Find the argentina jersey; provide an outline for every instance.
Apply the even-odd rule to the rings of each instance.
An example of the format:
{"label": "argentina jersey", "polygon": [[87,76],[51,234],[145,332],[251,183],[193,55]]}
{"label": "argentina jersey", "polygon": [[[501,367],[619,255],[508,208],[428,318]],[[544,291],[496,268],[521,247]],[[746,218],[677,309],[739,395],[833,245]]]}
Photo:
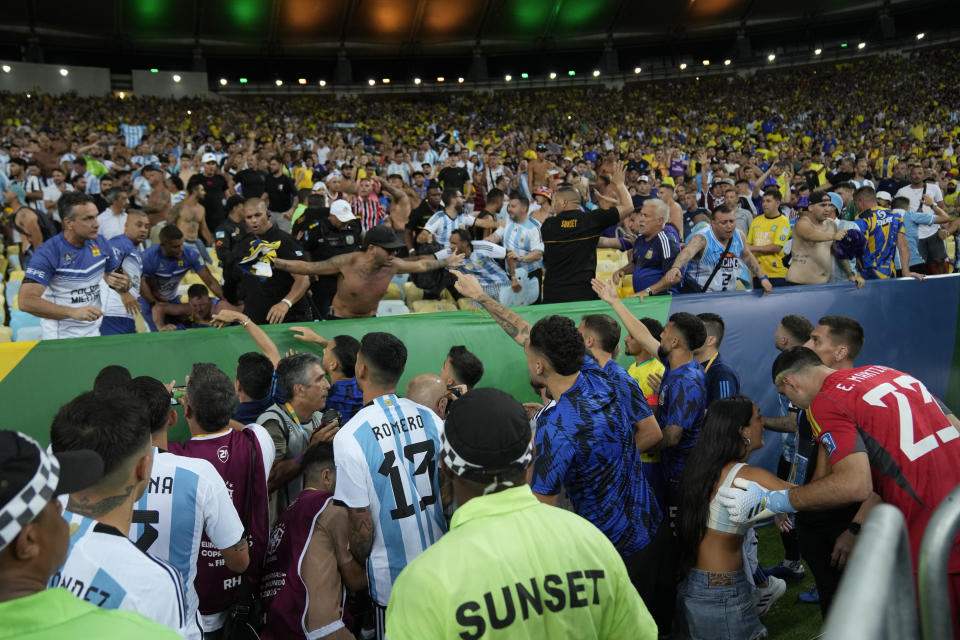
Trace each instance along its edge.
{"label": "argentina jersey", "polygon": [[[99,235],[94,239],[87,239],[80,248],[70,244],[61,233],[43,243],[32,256],[25,274],[25,280],[35,282],[44,286],[43,299],[61,306],[77,308],[88,306],[102,308],[100,283],[106,270],[114,270],[120,265],[108,241]],[[41,319],[41,338],[45,340],[65,338],[98,336],[101,319],[90,322],[79,321],[71,319]]]}
{"label": "argentina jersey", "polygon": [[[532,218],[528,218],[520,224],[510,220],[502,231],[503,245],[506,250],[513,250],[518,256],[523,257],[532,252],[544,250],[544,245],[540,235],[540,224]],[[542,269],[544,260],[540,259],[530,263],[518,263],[516,268],[522,268],[528,273]]]}
{"label": "argentina jersey", "polygon": [[139,549],[116,528],[65,510],[62,515],[68,522],[70,535],[68,555],[63,566],[53,574],[48,584],[49,588],[64,587],[79,598],[105,609],[117,609],[135,612],[182,635],[187,631],[184,599],[180,577],[177,571],[167,563]]}
{"label": "argentina jersey", "polygon": [[143,496],[134,504],[133,519],[129,536],[141,550],[147,551],[172,565],[179,572],[186,602],[185,613],[190,629],[186,637],[200,639],[200,630],[196,622],[199,600],[194,583],[197,570],[197,560],[201,552],[201,537],[204,532],[217,549],[228,548],[242,539],[244,528],[222,478],[208,461],[159,451],[155,448],[150,482]]}
{"label": "argentina jersey", "polygon": [[460,214],[456,218],[452,219],[446,214],[445,210],[440,210],[431,217],[423,228],[433,234],[435,241],[445,247],[448,245],[450,237],[453,231],[458,228],[464,228],[473,226],[476,218],[469,214]]}
{"label": "argentina jersey", "polygon": [[151,247],[142,253],[143,276],[148,279],[158,281],[158,292],[161,298],[168,301],[178,301],[177,290],[181,281],[188,271],[192,270],[196,273],[202,271],[205,267],[196,249],[185,244],[182,248],[182,255],[178,258],[168,258],[163,254],[162,246],[158,244]]}
{"label": "argentina jersey", "polygon": [[372,550],[366,565],[372,598],[381,607],[387,606],[393,584],[400,572],[417,556],[442,536],[447,529],[440,498],[437,456],[443,423],[429,408],[391,394],[379,397],[356,414],[334,437],[334,446],[337,480],[334,498],[350,508],[369,507],[375,530]]}
{"label": "argentina jersey", "polygon": [[693,235],[703,235],[706,241],[706,245],[698,262],[691,261],[686,270],[685,278],[693,280],[701,290],[713,274],[718,261],[722,260],[721,266],[711,281],[708,290],[714,292],[735,290],[737,280],[741,270],[741,261],[740,256],[744,248],[744,238],[740,231],[736,230],[728,252],[726,249],[726,242],[721,242],[714,233],[712,227],[706,226],[698,231]]}
{"label": "argentina jersey", "polygon": [[[121,261],[121,265],[125,274],[130,278],[130,286],[129,293],[135,298],[139,297],[139,293],[142,271],[142,260],[140,251],[126,235],[122,234],[109,240],[111,246],[117,259]],[[133,318],[133,315],[126,310],[120,294],[109,287],[105,281],[101,281],[101,290],[102,306],[105,316]]]}

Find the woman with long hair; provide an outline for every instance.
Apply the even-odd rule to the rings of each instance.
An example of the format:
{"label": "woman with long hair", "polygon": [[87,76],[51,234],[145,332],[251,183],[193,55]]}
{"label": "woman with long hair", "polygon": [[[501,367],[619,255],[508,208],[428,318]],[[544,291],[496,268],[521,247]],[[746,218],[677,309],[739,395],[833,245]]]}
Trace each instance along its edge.
{"label": "woman with long hair", "polygon": [[717,490],[723,486],[730,486],[736,478],[744,478],[776,491],[792,486],[767,471],[747,464],[749,453],[763,446],[763,422],[757,407],[748,397],[738,395],[716,401],[708,409],[696,446],[688,457],[681,483],[679,507],[679,535],[682,566],[688,570],[677,591],[677,622],[673,628],[678,637],[699,640],[750,640],[766,637],[766,629],[761,623],[752,597],[752,587],[743,568],[742,546],[744,537],[753,523],[731,524],[727,511],[716,500]]}

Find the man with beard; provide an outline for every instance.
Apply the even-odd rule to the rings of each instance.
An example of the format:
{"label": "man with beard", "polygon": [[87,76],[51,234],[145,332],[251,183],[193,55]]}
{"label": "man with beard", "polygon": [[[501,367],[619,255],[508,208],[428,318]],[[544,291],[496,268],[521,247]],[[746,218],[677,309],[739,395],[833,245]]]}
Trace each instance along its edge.
{"label": "man with beard", "polygon": [[202,201],[205,212],[205,217],[208,229],[216,229],[224,218],[223,202],[225,195],[233,190],[231,177],[220,173],[216,155],[208,152],[202,156],[202,173],[191,176],[187,184],[187,191],[194,184],[202,184],[204,188],[204,195]]}
{"label": "man with beard", "polygon": [[459,265],[463,259],[462,255],[455,253],[445,260],[430,259],[415,261],[398,260],[395,253],[405,245],[387,225],[380,225],[367,232],[364,239],[364,251],[338,255],[322,262],[308,262],[279,258],[274,261],[274,267],[292,274],[311,275],[339,275],[337,290],[329,310],[328,319],[372,317],[376,314],[378,303],[386,291],[393,276],[399,273],[419,273]]}
{"label": "man with beard", "polygon": [[[295,222],[293,231],[305,250],[308,251],[313,262],[321,262],[340,255],[361,251],[362,230],[359,219],[354,215],[348,202],[341,199],[333,202],[330,208],[312,206],[314,198],[322,198],[322,196],[311,196],[311,207]],[[319,309],[325,314],[329,309],[337,290],[338,278],[334,275],[320,275],[311,283],[311,290]]]}
{"label": "man with beard", "polygon": [[475,226],[483,228],[498,229],[498,221],[494,218],[480,219],[473,215],[464,212],[465,199],[460,189],[445,189],[442,193],[443,210],[436,213],[430,218],[424,226],[424,231],[419,234],[417,238],[418,243],[429,242],[432,235],[433,241],[445,247],[449,244],[450,236],[454,229],[464,227],[471,227]]}
{"label": "man with beard", "polygon": [[417,238],[421,231],[423,231],[428,220],[436,213],[443,209],[440,186],[432,184],[426,188],[424,197],[418,206],[412,210],[407,224],[405,234],[413,239]]}
{"label": "man with beard", "polygon": [[[831,250],[833,241],[843,240],[847,231],[837,229],[836,221],[826,218],[828,207],[834,207],[827,192],[817,191],[810,195],[807,211],[802,212],[794,227],[791,263],[786,275],[786,283],[791,284],[819,284],[829,282],[832,276],[834,260]],[[847,261],[842,261],[841,266],[847,270],[848,279],[862,287],[863,279],[851,271]]]}

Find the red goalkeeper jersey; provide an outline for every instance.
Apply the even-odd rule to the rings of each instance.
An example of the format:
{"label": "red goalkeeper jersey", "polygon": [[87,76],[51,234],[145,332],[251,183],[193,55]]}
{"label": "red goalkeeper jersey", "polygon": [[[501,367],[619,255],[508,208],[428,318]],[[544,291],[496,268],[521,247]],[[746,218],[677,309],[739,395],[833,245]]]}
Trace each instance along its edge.
{"label": "red goalkeeper jersey", "polygon": [[[869,458],[874,489],[886,503],[895,505],[903,512],[907,524],[915,571],[917,566],[917,556],[924,531],[935,509],[950,491],[960,483],[960,433],[948,420],[932,395],[920,381],[904,373],[883,366],[868,366],[835,372],[826,378],[808,413],[813,432],[829,455],[831,466],[854,452],[866,452]],[[950,563],[950,573],[960,572],[960,554],[955,543]]]}

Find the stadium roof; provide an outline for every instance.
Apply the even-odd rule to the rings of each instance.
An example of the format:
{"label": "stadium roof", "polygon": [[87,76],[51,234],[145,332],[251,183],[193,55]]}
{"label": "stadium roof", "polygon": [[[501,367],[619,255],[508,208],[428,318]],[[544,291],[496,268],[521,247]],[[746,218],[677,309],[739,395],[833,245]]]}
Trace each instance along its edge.
{"label": "stadium roof", "polygon": [[598,60],[605,48],[615,50],[630,68],[643,56],[729,56],[791,43],[809,44],[831,38],[891,38],[916,29],[932,31],[939,13],[952,9],[953,2],[918,0],[804,0],[796,3],[779,0],[425,0],[118,0],[70,4],[55,0],[32,0],[6,5],[0,31],[0,57],[59,63],[109,65],[118,71],[159,66],[187,68],[201,57],[212,71],[224,72],[239,64],[267,69],[281,61],[286,65],[333,64],[340,52],[354,60],[381,61],[386,65],[420,59],[443,65],[443,60],[470,60],[475,49],[492,58],[543,57],[568,54]]}

